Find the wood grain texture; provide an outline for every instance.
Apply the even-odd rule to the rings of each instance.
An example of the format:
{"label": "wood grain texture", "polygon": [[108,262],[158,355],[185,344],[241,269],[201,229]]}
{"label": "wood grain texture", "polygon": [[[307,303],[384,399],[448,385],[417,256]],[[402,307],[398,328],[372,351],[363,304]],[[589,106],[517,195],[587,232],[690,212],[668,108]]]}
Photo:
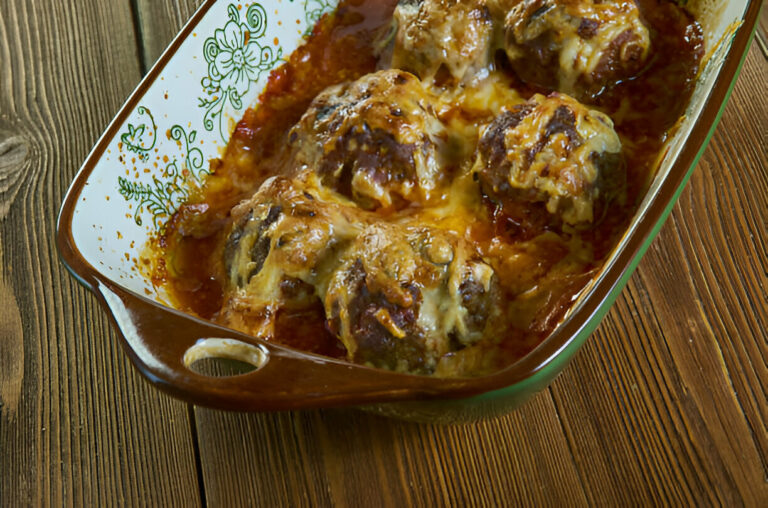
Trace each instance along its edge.
{"label": "wood grain texture", "polygon": [[768,9],[766,9],[764,3],[760,16],[759,25],[757,29],[756,38],[756,42],[761,50],[765,58],[768,59]]}
{"label": "wood grain texture", "polygon": [[206,497],[212,506],[441,506],[460,505],[497,506],[521,504],[583,504],[587,499],[550,396],[545,391],[518,412],[492,422],[450,427],[410,424],[388,420],[353,410],[337,410],[290,413],[275,415],[237,415],[198,408],[197,420]]}
{"label": "wood grain texture", "polygon": [[87,1],[71,2],[4,0],[0,7],[0,269],[0,506],[143,504],[200,504],[187,407],[155,392],[137,376],[122,353],[104,315],[87,292],[78,285],[59,261],[55,246],[55,222],[64,193],[83,159],[112,116],[141,77],[130,1]]}
{"label": "wood grain texture", "polygon": [[140,58],[142,66],[145,72],[152,66],[186,22],[194,13],[203,0],[177,0],[173,1],[141,0],[131,0],[134,10],[134,18],[137,24],[137,36],[140,42]]}
{"label": "wood grain texture", "polygon": [[[768,63],[759,43],[752,47],[722,122],[671,217],[603,324],[554,384],[514,414],[469,426],[442,427],[395,422],[348,409],[249,416],[185,407],[148,388],[123,358],[101,312],[61,269],[52,250],[51,221],[74,170],[120,103],[201,0],[127,0],[104,6],[94,0],[79,10],[102,22],[83,25],[65,5],[15,0],[0,6],[0,62],[12,62],[12,72],[0,75],[0,397],[0,504],[88,504],[110,500],[128,504],[208,504],[212,506],[464,506],[628,504],[765,506],[768,502],[768,132],[768,104],[765,97]],[[56,42],[30,37],[37,29],[57,34]]]}

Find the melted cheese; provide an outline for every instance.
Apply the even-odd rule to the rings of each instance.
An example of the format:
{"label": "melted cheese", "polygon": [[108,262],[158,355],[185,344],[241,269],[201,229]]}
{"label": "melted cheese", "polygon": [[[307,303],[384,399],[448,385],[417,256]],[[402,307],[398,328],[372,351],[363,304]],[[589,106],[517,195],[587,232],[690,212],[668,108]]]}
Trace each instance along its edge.
{"label": "melted cheese", "polygon": [[642,21],[637,6],[633,0],[623,0],[597,3],[592,0],[524,0],[509,11],[506,20],[510,42],[506,48],[510,60],[524,59],[531,50],[526,45],[545,45],[545,52],[554,51],[558,53],[559,68],[552,70],[557,73],[558,91],[574,95],[578,94],[580,81],[590,84],[594,81],[600,64],[607,65],[606,59],[613,60],[608,66],[618,70],[635,58],[641,62],[647,58],[650,48],[650,33]]}
{"label": "melted cheese", "polygon": [[301,172],[320,173],[326,185],[342,190],[347,179],[351,177],[351,198],[367,209],[390,208],[400,200],[430,202],[440,193],[441,176],[440,145],[446,136],[443,124],[436,118],[433,106],[438,99],[412,74],[396,70],[385,70],[365,76],[357,81],[332,87],[317,96],[291,134],[295,148],[291,163]]}
{"label": "melted cheese", "polygon": [[[503,142],[506,158],[504,166],[509,168],[506,181],[511,188],[526,191],[533,191],[540,195],[550,213],[559,215],[566,223],[574,225],[593,222],[595,201],[600,197],[601,190],[597,184],[601,175],[598,159],[606,154],[621,155],[621,143],[610,118],[601,112],[587,108],[568,96],[561,94],[554,94],[548,97],[537,94],[525,105],[531,110],[515,124],[504,131]],[[489,167],[490,162],[481,152],[476,163],[476,170],[495,172],[499,169]]]}
{"label": "melted cheese", "polygon": [[395,10],[394,17],[396,31],[390,66],[413,72],[426,82],[431,83],[436,79],[441,68],[445,68],[456,81],[471,79],[476,72],[488,65],[491,57],[491,49],[493,25],[484,0],[423,0],[419,2],[401,2]]}

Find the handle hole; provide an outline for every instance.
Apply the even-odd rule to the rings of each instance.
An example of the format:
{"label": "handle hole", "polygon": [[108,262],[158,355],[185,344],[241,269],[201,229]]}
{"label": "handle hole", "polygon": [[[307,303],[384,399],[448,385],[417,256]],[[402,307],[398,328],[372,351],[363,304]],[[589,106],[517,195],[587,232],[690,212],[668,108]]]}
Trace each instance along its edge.
{"label": "handle hole", "polygon": [[191,370],[199,374],[209,377],[232,377],[247,374],[257,370],[254,366],[248,363],[225,358],[212,358],[198,360],[187,366]]}
{"label": "handle hole", "polygon": [[186,351],[183,360],[186,367],[199,374],[210,377],[231,377],[248,374],[261,368],[266,362],[268,358],[268,353],[265,349],[233,339],[206,338],[199,340]]}

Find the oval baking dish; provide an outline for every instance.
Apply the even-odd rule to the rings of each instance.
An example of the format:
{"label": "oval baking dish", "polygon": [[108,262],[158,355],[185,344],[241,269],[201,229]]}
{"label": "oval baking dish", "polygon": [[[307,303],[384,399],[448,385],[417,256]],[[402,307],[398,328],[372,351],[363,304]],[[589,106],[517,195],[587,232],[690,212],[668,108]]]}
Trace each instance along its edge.
{"label": "oval baking dish", "polygon": [[[669,214],[713,132],[752,39],[761,4],[757,0],[721,1],[692,1],[687,4],[704,28],[707,52],[689,108],[666,146],[651,185],[620,242],[555,331],[530,353],[503,370],[483,377],[448,379],[399,374],[301,352],[187,315],[162,303],[168,300],[142,268],[144,247],[187,196],[185,181],[205,178],[207,161],[216,158],[245,107],[256,102],[271,71],[301,43],[304,35],[335,2],[312,0],[281,5],[276,9],[256,3],[244,6],[209,0],[204,3],[124,105],[85,162],[65,197],[58,223],[57,243],[62,259],[76,278],[93,292],[111,318],[133,363],[150,382],[170,394],[196,404],[231,410],[266,411],[354,405],[390,415],[419,420],[453,422],[493,416],[511,410],[552,381],[589,336],[615,300]],[[203,358],[231,358],[257,367],[250,373],[228,377],[205,376],[189,366]],[[239,55],[238,41],[245,41],[252,58],[243,77],[227,73],[226,58]]]}

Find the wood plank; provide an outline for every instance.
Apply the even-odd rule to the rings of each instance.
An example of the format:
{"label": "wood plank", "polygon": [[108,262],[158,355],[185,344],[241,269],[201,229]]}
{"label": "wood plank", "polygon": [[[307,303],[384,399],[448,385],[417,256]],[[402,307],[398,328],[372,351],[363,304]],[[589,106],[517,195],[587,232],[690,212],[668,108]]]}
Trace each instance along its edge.
{"label": "wood plank", "polygon": [[765,58],[768,59],[768,10],[763,6],[761,13],[756,35],[756,42],[759,46]]}
{"label": "wood plank", "polygon": [[139,378],[120,349],[105,316],[88,293],[78,285],[59,262],[54,239],[55,220],[65,191],[92,145],[141,77],[130,0],[103,2],[94,0],[75,2],[7,0],[0,3],[0,162],[0,506],[125,504],[200,505],[190,425],[186,406],[159,394]]}
{"label": "wood plank", "polygon": [[203,0],[132,0],[135,10],[140,42],[142,62],[145,72],[152,66],[181,28],[197,9]]}
{"label": "wood plank", "polygon": [[462,426],[419,425],[394,421],[352,410],[334,410],[264,415],[253,414],[237,415],[202,409],[197,409],[197,424],[207,501],[214,506],[242,506],[256,504],[266,506],[431,506],[469,505],[486,506],[586,503],[586,498],[550,396],[545,391],[519,411],[494,421]]}

